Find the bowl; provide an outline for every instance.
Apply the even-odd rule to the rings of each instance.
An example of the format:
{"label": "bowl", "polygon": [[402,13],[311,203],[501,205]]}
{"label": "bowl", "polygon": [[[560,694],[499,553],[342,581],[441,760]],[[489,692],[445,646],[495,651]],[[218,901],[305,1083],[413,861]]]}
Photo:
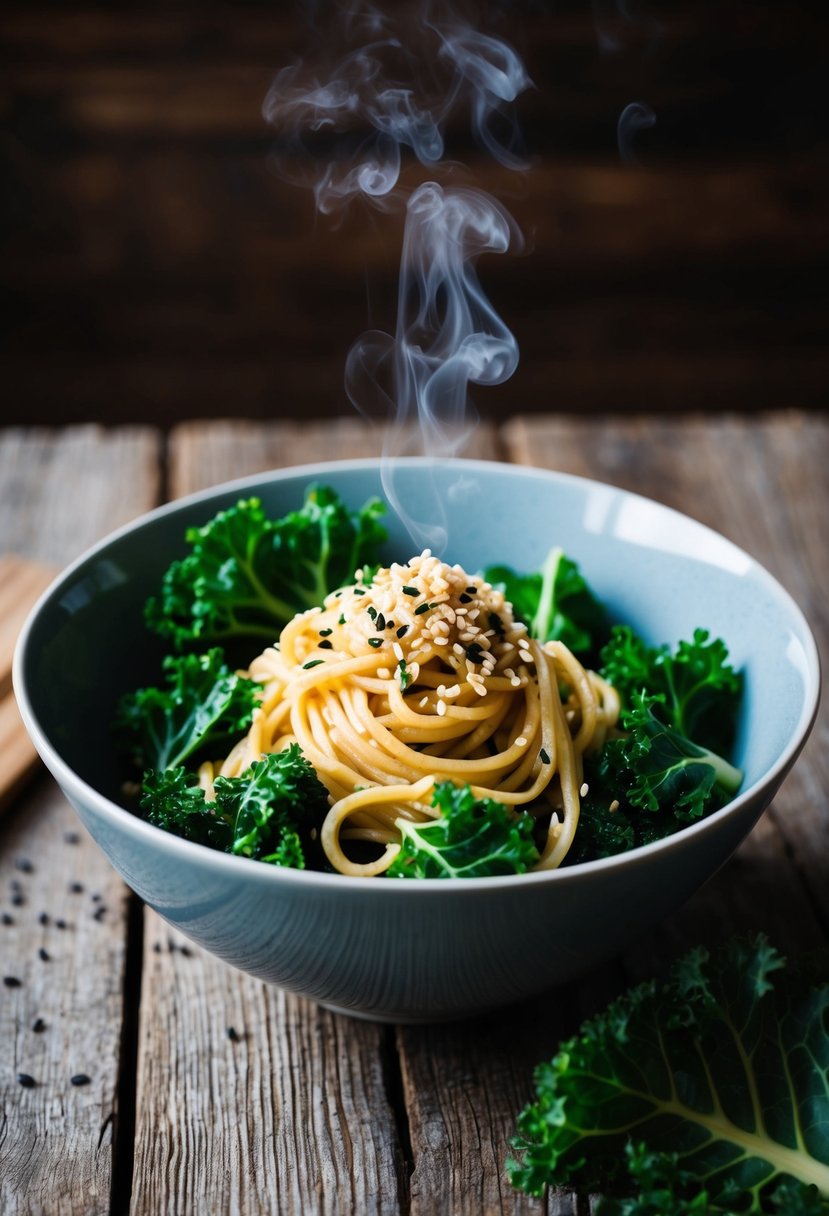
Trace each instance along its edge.
{"label": "bowl", "polygon": [[[820,690],[816,644],[802,614],[787,592],[749,555],[702,524],[641,496],[579,477],[516,466],[460,460],[429,462],[415,458],[397,462],[393,480],[401,502],[414,518],[426,518],[444,504],[445,558],[473,572],[499,560],[523,571],[537,568],[553,543],[573,557],[616,618],[629,622],[652,643],[675,643],[701,625],[725,639],[735,665],[745,672],[745,691],[734,760],[746,772],[741,792],[729,805],[674,836],[621,855],[550,872],[482,879],[402,881],[289,870],[213,851],[154,828],[119,804],[119,773],[109,731],[120,693],[156,681],[162,646],[143,624],[142,608],[169,563],[185,551],[184,532],[244,497],[256,495],[276,517],[299,506],[309,483],[331,484],[354,508],[382,490],[382,462],[365,460],[290,468],[222,485],[155,510],[101,542],[67,569],[37,603],[20,637],[14,663],[15,689],[24,721],[37,749],[94,839],[131,888],[166,920],[220,959],[250,974],[348,1014],[389,1021],[436,1021],[478,1014],[560,985],[620,950],[627,941],[677,908],[726,861],[766,808],[799,752],[814,721]],[[398,517],[389,512],[387,558],[404,561],[419,549]]]}

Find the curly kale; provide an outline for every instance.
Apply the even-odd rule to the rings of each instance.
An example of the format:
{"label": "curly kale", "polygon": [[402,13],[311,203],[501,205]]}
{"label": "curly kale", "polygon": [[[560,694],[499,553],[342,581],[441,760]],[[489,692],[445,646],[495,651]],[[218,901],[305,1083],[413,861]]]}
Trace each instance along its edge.
{"label": "curly kale", "polygon": [[571,1185],[620,1193],[601,1202],[598,1216],[700,1216],[777,1213],[781,1216],[820,1216],[829,1210],[829,986],[824,978],[791,968],[761,934],[751,941],[731,940],[713,954],[700,947],[679,961],[665,983],[648,982],[631,989],[561,1045],[552,1060],[535,1070],[536,1099],[522,1111],[513,1145],[519,1155],[506,1162],[512,1185],[538,1196],[547,1185]]}
{"label": "curly kale", "polygon": [[417,824],[401,819],[396,822],[402,836],[402,847],[387,873],[389,877],[428,878],[465,878],[524,873],[540,858],[533,840],[534,820],[527,814],[513,812],[509,807],[490,799],[476,799],[469,786],[459,787],[450,782],[440,782],[434,788],[433,805],[441,810],[438,817],[426,823]]}
{"label": "curly kale", "polygon": [[215,648],[202,655],[169,656],[164,660],[163,669],[167,677],[166,687],[149,687],[124,695],[119,702],[115,724],[116,739],[139,768],[161,770],[177,768],[209,748],[219,754],[247,730],[261,689],[256,682],[236,674],[227,667],[221,649]]}
{"label": "curly kale", "polygon": [[319,826],[328,808],[327,791],[295,743],[281,752],[265,755],[240,776],[231,778],[218,777],[214,784],[214,800],[208,803],[203,789],[196,785],[196,778],[182,767],[146,773],[140,806],[148,822],[186,839],[226,852],[253,858],[272,864],[303,869],[313,830]]}
{"label": "curly kale", "polygon": [[378,499],[372,499],[357,511],[350,511],[334,490],[322,485],[309,488],[302,508],[276,520],[268,519],[258,498],[247,499],[219,513],[205,525],[188,529],[185,537],[192,551],[170,566],[163,577],[160,594],[148,601],[144,615],[150,627],[179,647],[195,643],[247,636],[271,641],[295,614],[320,605],[327,594],[351,580],[359,567],[376,564],[379,545],[387,538],[379,519],[386,509]]}

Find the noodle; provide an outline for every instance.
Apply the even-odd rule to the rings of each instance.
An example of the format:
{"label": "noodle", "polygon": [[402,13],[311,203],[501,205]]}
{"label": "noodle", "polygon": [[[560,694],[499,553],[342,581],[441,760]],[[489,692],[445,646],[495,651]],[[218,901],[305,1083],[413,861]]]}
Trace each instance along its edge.
{"label": "noodle", "polygon": [[[248,674],[264,686],[248,735],[219,764],[202,766],[199,782],[208,789],[216,775],[237,776],[262,755],[297,742],[328,791],[331,805],[321,830],[321,844],[331,865],[343,874],[373,876],[387,871],[400,847],[399,819],[425,823],[439,814],[430,802],[435,782],[469,783],[476,798],[491,798],[546,821],[547,835],[536,870],[558,867],[570,847],[578,824],[584,753],[599,749],[619,716],[619,697],[606,682],[584,668],[562,642],[538,643],[517,620],[502,592],[457,566],[449,567],[426,550],[405,565],[395,564],[328,596],[323,606],[298,615],[283,629],[279,641],[252,661]],[[346,852],[347,841],[370,841],[383,849],[371,862],[355,862]]]}

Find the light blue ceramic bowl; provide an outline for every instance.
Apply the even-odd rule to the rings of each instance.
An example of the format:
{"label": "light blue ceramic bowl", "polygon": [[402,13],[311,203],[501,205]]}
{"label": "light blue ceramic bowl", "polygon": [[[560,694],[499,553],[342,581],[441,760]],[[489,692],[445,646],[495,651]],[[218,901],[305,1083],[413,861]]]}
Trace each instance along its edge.
{"label": "light blue ceramic bowl", "polygon": [[[154,828],[119,806],[118,774],[108,731],[119,694],[155,679],[160,646],[143,625],[142,607],[169,562],[184,552],[184,531],[245,496],[258,495],[275,516],[299,505],[310,482],[332,484],[353,507],[382,492],[379,461],[362,461],[293,468],[228,484],[156,510],[102,542],[63,573],[34,609],[19,642],[13,675],[20,708],[35,745],[91,834],[129,885],[167,920],[224,961],[263,979],[352,1014],[387,1020],[438,1020],[480,1013],[558,985],[619,950],[626,941],[682,904],[728,858],[767,806],[805,741],[814,720],[819,694],[819,666],[814,639],[799,609],[781,586],[746,553],[695,521],[633,494],[580,478],[514,466],[462,461],[431,464],[412,459],[397,466],[396,489],[413,516],[431,517],[436,499],[446,505],[446,558],[472,571],[499,560],[521,569],[535,569],[554,543],[574,558],[616,617],[630,622],[653,643],[674,643],[699,625],[724,638],[747,683],[735,761],[746,770],[743,790],[729,806],[671,838],[621,856],[547,873],[504,878],[442,881],[369,880],[281,869],[212,851]],[[403,525],[391,516],[387,557],[404,560],[416,550]]]}

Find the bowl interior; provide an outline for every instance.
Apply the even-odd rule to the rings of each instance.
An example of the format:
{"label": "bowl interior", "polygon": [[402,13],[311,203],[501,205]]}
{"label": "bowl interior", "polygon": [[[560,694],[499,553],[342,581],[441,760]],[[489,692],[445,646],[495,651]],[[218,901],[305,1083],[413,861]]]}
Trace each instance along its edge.
{"label": "bowl interior", "polygon": [[[538,567],[551,546],[560,545],[577,563],[616,619],[630,623],[653,643],[676,642],[700,626],[725,639],[735,664],[746,673],[746,692],[735,760],[745,771],[744,790],[762,780],[807,729],[817,698],[817,665],[813,640],[804,619],[786,592],[747,554],[707,528],[656,503],[596,482],[520,467],[462,461],[429,464],[416,460],[399,462],[394,473],[395,492],[415,518],[432,519],[440,512],[447,537],[440,556],[473,572],[496,561],[524,571]],[[110,538],[68,570],[41,601],[23,638],[19,662],[22,690],[37,728],[61,759],[91,786],[118,802],[119,775],[109,734],[117,700],[123,691],[158,682],[163,645],[143,625],[143,606],[170,562],[185,553],[184,532],[246,496],[260,496],[267,510],[278,516],[301,505],[306,486],[316,482],[332,485],[354,507],[383,491],[379,461],[360,461],[288,470],[233,483],[158,510]],[[390,510],[385,558],[404,561],[422,547]]]}

